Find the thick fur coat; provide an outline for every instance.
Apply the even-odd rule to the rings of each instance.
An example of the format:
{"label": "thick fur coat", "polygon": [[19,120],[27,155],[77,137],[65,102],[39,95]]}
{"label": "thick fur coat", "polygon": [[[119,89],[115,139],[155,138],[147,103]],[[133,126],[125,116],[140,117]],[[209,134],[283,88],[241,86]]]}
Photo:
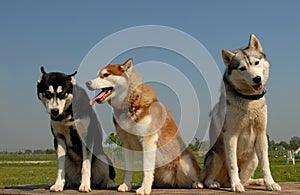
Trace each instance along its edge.
{"label": "thick fur coat", "polygon": [[139,151],[143,156],[143,171],[144,175],[141,187],[136,190],[137,194],[151,194],[152,184],[158,187],[191,188],[202,188],[200,181],[200,169],[195,159],[187,149],[182,139],[179,131],[169,112],[158,100],[155,91],[148,85],[143,83],[141,77],[133,68],[133,61],[130,59],[123,64],[107,65],[99,71],[96,78],[91,80],[86,83],[87,87],[92,90],[103,89],[95,98],[90,101],[92,105],[94,102],[101,103],[108,101],[114,110],[114,123],[118,134],[124,146],[125,158],[125,176],[123,184],[119,186],[118,191],[128,191],[131,189],[133,158],[133,153]]}
{"label": "thick fur coat", "polygon": [[[220,101],[215,107],[212,112],[212,120],[210,126],[210,137],[211,147],[206,155],[204,168],[202,170],[202,178],[206,187],[213,188],[219,188],[223,186],[230,186],[232,191],[241,192],[245,191],[244,186],[248,184],[254,184],[265,185],[268,190],[272,190],[279,191],[281,188],[272,178],[269,166],[268,153],[268,145],[266,133],[267,119],[267,109],[266,100],[264,96],[266,91],[264,87],[269,75],[269,63],[263,51],[260,43],[255,35],[251,35],[248,46],[237,50],[233,52],[226,50],[222,50],[222,55],[226,68],[224,75],[224,85],[221,91]],[[251,179],[251,178],[257,166],[259,162],[262,170],[263,179]]]}
{"label": "thick fur coat", "polygon": [[65,186],[70,187],[79,186],[79,191],[84,192],[91,192],[91,187],[100,188],[109,188],[114,186],[114,181],[115,173],[114,169],[111,165],[110,159],[104,154],[102,146],[102,130],[95,113],[88,103],[88,97],[84,89],[75,84],[75,73],[71,75],[65,75],[64,73],[56,72],[46,73],[42,66],[41,71],[42,73],[37,85],[37,91],[38,97],[45,107],[51,118],[51,130],[54,137],[54,145],[57,157],[56,172],[56,182],[50,187],[50,191],[57,192],[62,191]]}

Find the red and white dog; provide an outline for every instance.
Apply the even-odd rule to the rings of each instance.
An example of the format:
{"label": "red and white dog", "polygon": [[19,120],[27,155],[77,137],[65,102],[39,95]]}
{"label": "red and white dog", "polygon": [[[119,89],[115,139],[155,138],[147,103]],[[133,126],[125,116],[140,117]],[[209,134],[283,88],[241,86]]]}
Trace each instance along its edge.
{"label": "red and white dog", "polygon": [[155,92],[150,86],[143,83],[141,77],[133,68],[133,60],[129,59],[123,64],[109,64],[99,71],[96,78],[86,82],[87,87],[91,90],[97,90],[101,89],[100,93],[90,101],[90,104],[107,102],[114,108],[114,123],[118,134],[124,147],[125,157],[125,174],[124,183],[119,186],[118,191],[127,191],[131,190],[133,155],[134,150],[143,152],[143,171],[144,175],[141,187],[137,189],[136,194],[151,194],[152,184],[157,187],[192,188],[202,188],[203,186],[200,182],[200,169],[195,159],[187,149],[182,139],[179,131],[169,112],[163,105],[159,103]]}

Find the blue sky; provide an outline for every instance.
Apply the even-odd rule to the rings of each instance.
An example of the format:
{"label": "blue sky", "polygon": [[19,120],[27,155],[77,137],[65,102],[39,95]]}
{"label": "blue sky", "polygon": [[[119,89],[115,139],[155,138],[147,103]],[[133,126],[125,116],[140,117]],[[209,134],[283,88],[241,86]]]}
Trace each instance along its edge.
{"label": "blue sky", "polygon": [[[224,67],[221,57],[221,48],[233,50],[247,44],[250,33],[255,33],[260,40],[271,65],[270,78],[267,85],[267,95],[269,115],[268,133],[272,139],[289,141],[292,136],[299,136],[299,102],[300,96],[299,87],[300,79],[299,75],[300,67],[299,61],[300,27],[299,1],[171,1],[31,1],[1,0],[0,5],[0,115],[0,150],[9,150],[45,148],[52,148],[52,137],[49,126],[50,121],[45,110],[36,97],[36,82],[40,74],[39,69],[41,65],[45,66],[46,71],[59,71],[71,73],[78,68],[86,55],[99,41],[116,32],[128,28],[143,25],[161,25],[175,28],[192,36],[204,45],[222,72]],[[176,63],[175,56],[150,50],[131,51],[116,59],[124,61],[130,55],[140,63],[144,61],[167,61],[171,64]],[[207,123],[207,117],[209,110],[204,80],[199,77],[199,86],[203,86],[203,92],[199,95],[204,98],[200,101],[201,113],[204,130]],[[170,102],[162,96],[162,101],[172,108],[176,108],[176,98],[171,98]],[[186,67],[178,66],[179,71],[187,71]],[[196,82],[198,78],[192,78],[192,82]],[[186,115],[191,115],[194,113],[180,113]],[[174,113],[175,118],[181,117]],[[184,58],[178,60],[184,63]],[[98,105],[97,110],[102,109]]]}

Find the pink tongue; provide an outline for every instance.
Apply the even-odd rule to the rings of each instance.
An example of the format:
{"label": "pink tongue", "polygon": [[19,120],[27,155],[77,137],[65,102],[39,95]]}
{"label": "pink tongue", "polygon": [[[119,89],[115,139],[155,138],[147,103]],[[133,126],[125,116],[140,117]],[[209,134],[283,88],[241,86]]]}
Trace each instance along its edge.
{"label": "pink tongue", "polygon": [[90,100],[89,104],[92,106],[93,106],[95,102],[103,98],[104,96],[107,92],[108,91],[101,91],[96,97]]}
{"label": "pink tongue", "polygon": [[262,84],[258,84],[260,85],[255,85],[254,88],[256,90],[261,90],[263,86]]}

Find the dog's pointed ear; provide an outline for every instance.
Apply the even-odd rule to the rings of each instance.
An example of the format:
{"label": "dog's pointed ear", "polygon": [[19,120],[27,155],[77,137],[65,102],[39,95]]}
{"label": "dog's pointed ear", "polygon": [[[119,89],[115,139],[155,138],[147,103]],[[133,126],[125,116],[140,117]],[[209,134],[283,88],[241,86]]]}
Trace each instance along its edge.
{"label": "dog's pointed ear", "polygon": [[131,58],[129,58],[125,63],[120,66],[123,71],[128,71],[126,70],[132,69],[133,65],[133,59]]}
{"label": "dog's pointed ear", "polygon": [[251,34],[249,40],[249,42],[248,47],[251,48],[252,48],[262,53],[263,53],[263,50],[259,40],[258,39],[254,34]]}
{"label": "dog's pointed ear", "polygon": [[43,78],[43,76],[47,74],[45,71],[43,66],[41,66],[40,71],[41,69],[41,74],[38,80],[38,83],[40,83]]}
{"label": "dog's pointed ear", "polygon": [[77,73],[77,71],[75,71],[75,72],[69,75],[68,74],[69,79],[74,86],[76,83],[75,76]]}
{"label": "dog's pointed ear", "polygon": [[235,55],[234,53],[228,50],[224,49],[222,49],[222,57],[224,62],[226,66],[229,66],[230,65],[232,60]]}
{"label": "dog's pointed ear", "polygon": [[45,71],[43,66],[42,65],[40,69],[42,74],[47,74]]}
{"label": "dog's pointed ear", "polygon": [[77,74],[77,71],[75,71],[75,72],[68,76],[73,77]]}

